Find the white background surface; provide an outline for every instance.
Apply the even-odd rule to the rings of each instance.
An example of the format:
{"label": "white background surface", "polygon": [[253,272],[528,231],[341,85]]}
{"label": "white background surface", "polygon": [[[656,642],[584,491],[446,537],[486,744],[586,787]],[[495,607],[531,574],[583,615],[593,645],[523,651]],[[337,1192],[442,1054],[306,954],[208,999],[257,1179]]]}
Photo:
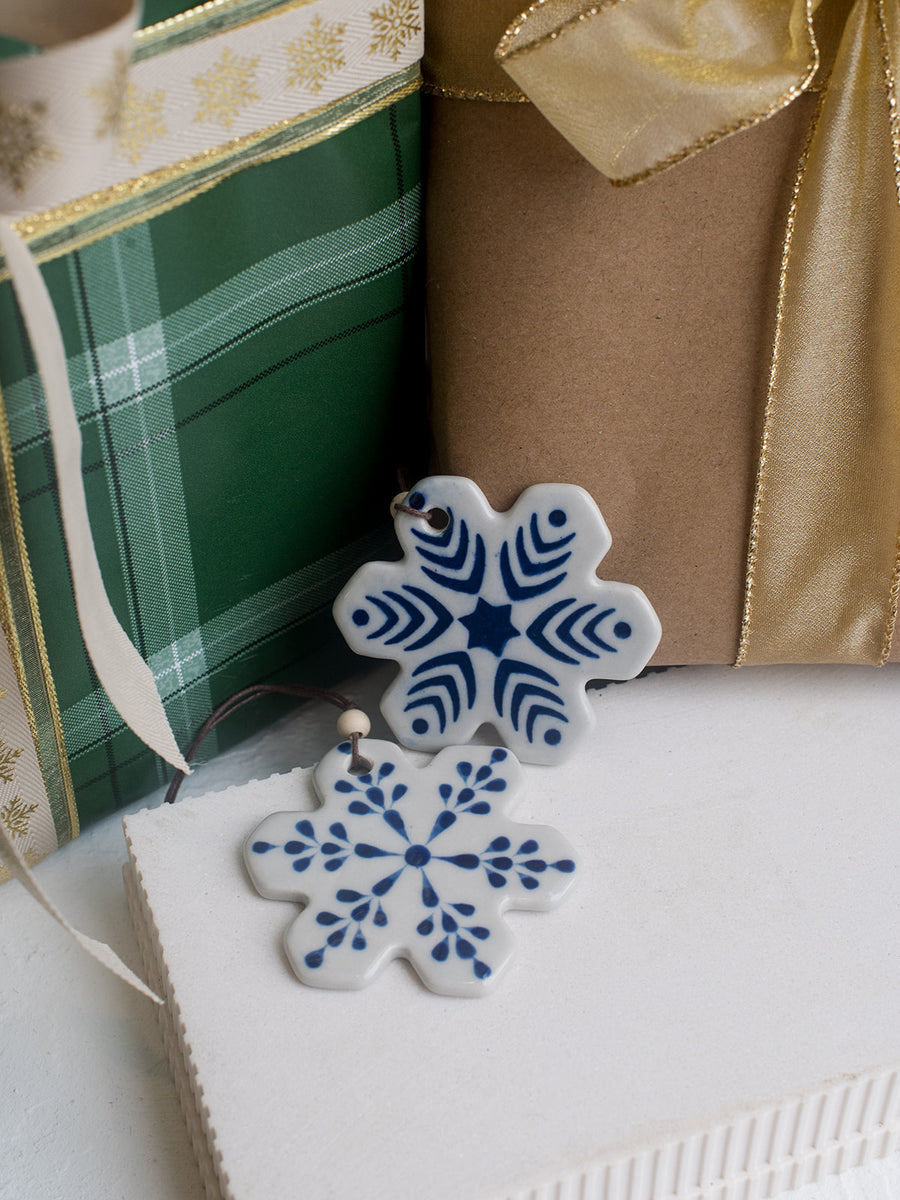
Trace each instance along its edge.
{"label": "white background surface", "polygon": [[[202,1200],[202,1192],[170,1079],[152,1005],[106,974],[80,951],[14,881],[0,887],[0,1196],[4,1200]],[[753,706],[764,702],[768,688],[795,715],[778,746],[759,746],[760,754],[782,754],[787,772],[840,772],[849,787],[895,786],[900,695],[900,671],[890,666],[880,673],[858,668],[763,668],[736,673],[727,668],[690,668],[679,671],[664,729],[634,729],[633,754],[658,758],[660,784],[689,796],[690,780],[678,766],[679,730],[705,724],[717,710],[725,691],[745,690],[748,728],[752,730]],[[120,822],[112,817],[37,867],[39,881],[77,926],[112,944],[133,967],[140,966],[122,891],[121,866],[126,857]],[[332,709],[306,705],[276,727],[197,772],[186,786],[186,794],[197,794],[313,762],[335,739]],[[900,1200],[900,1155],[790,1194],[793,1200]],[[834,754],[827,762],[805,759],[802,732],[812,710],[833,729]],[[883,728],[883,755],[862,767],[855,759],[856,746],[871,736],[873,710]],[[389,673],[381,671],[345,687],[371,711]],[[728,745],[709,747],[727,769]],[[896,946],[885,946],[885,956],[896,954]]]}

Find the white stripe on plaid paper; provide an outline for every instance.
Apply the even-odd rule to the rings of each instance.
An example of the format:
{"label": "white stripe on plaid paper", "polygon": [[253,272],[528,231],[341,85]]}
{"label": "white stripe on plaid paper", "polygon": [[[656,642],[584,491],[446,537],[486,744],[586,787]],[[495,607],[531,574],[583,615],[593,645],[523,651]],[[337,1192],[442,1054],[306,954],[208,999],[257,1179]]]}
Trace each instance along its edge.
{"label": "white stripe on plaid paper", "polygon": [[[130,438],[115,428],[114,447],[119,465],[135,458],[153,474],[146,452],[158,448],[177,477],[171,480],[171,497],[183,501],[170,389],[165,381],[170,372],[188,369],[205,345],[204,363],[209,361],[209,330],[221,324],[219,346],[246,335],[251,326],[276,319],[283,308],[307,305],[323,289],[336,294],[363,285],[363,277],[390,267],[416,239],[421,206],[421,187],[417,184],[405,196],[366,218],[269,256],[165,319],[159,319],[155,283],[137,303],[139,318],[149,322],[129,336],[116,336],[123,316],[99,305],[100,330],[109,339],[96,348],[99,361],[117,364],[96,375],[87,352],[69,358],[68,367],[76,409],[82,422],[98,419],[100,386],[108,389],[105,400],[118,406],[107,420],[117,428],[123,411],[134,407],[140,423],[129,423]],[[169,715],[179,739],[195,729],[212,708],[207,679],[223,661],[239,650],[247,620],[254,622],[254,638],[268,639],[285,623],[323,600],[302,601],[294,589],[315,580],[316,567],[292,576],[211,623],[172,641],[148,659],[164,698],[181,693],[182,707]],[[39,375],[35,374],[7,387],[5,394],[11,439],[15,449],[30,439],[47,437]],[[66,710],[63,716],[68,752],[72,758],[95,740],[98,705],[111,729],[121,728],[121,721],[99,689]],[[128,277],[153,281],[152,249],[145,226],[87,248],[81,255],[86,273],[108,279],[102,256],[124,235],[140,261],[129,264]],[[153,536],[159,554],[190,556],[187,520],[183,510],[168,519],[169,539]],[[161,567],[179,589],[186,609],[197,615],[192,565],[174,560]],[[146,497],[139,474],[129,507],[129,520],[139,517]],[[127,399],[121,381],[137,376],[144,391]],[[321,567],[327,581],[321,596],[334,586],[334,571],[325,559]],[[153,431],[146,424],[146,391],[152,391]],[[294,599],[298,607],[283,615]],[[138,346],[145,352],[127,354]]]}
{"label": "white stripe on plaid paper", "polygon": [[[103,459],[109,510],[112,514],[131,628],[149,631],[145,653],[166,638],[171,644],[185,627],[196,626],[199,618],[178,445],[173,433],[175,420],[170,386],[159,386],[141,403],[118,410],[104,421],[104,432],[112,439],[114,462],[108,455]],[[131,333],[96,348],[98,361],[113,348],[130,355],[123,368],[140,388],[142,380],[133,350],[139,337],[161,325],[152,242],[146,225],[132,230],[126,241],[114,237],[82,250],[78,262],[89,301],[91,329],[85,327],[86,314],[81,304],[75,305],[83,343],[89,346],[134,325],[143,326],[138,334]],[[116,399],[94,374],[84,395],[95,416]],[[75,297],[80,294],[74,259],[67,260]],[[177,726],[188,724],[190,712],[168,714]],[[143,548],[141,558],[129,564],[128,557],[138,546]],[[165,378],[165,342],[161,338],[162,372]],[[135,572],[135,588],[129,586],[129,568]],[[122,245],[127,243],[127,263],[123,263]]]}
{"label": "white stripe on plaid paper", "polygon": [[[377,530],[354,543],[278,581],[201,626],[148,659],[161,695],[166,702],[182,690],[191,712],[191,721],[185,729],[176,728],[181,736],[193,734],[210,712],[207,681],[224,663],[237,658],[298,624],[328,603],[359,563],[385,551],[385,531]],[[122,729],[121,720],[111,707],[100,688],[63,711],[68,757],[74,759],[97,741],[97,705],[103,705],[112,732]]]}
{"label": "white stripe on plaid paper", "polygon": [[[95,374],[87,352],[68,358],[69,379],[80,422],[97,418],[97,386],[108,385],[107,402],[117,405],[116,412],[137,401],[144,402],[147,391],[165,388],[164,381],[173,371],[186,371],[199,356],[210,362],[210,331],[219,324],[218,348],[232,343],[263,322],[273,321],[284,308],[293,311],[313,302],[323,290],[336,294],[365,285],[370,275],[387,269],[417,241],[421,207],[421,188],[418,184],[398,200],[361,221],[336,229],[265,258],[175,313],[135,330],[132,335],[139,354],[128,356],[128,336],[114,336],[97,347],[97,358],[108,367]],[[19,452],[26,442],[46,435],[39,377],[33,374],[8,386],[4,392],[13,451]],[[116,447],[119,455],[145,448],[139,437],[128,447]],[[138,374],[141,388],[131,391],[121,383]],[[169,429],[159,425],[161,434],[174,434],[174,422]]]}
{"label": "white stripe on plaid paper", "polygon": [[84,642],[96,672],[118,713],[146,744],[179,769],[190,772],[176,742],[148,667],[122,628],[108,600],[92,540],[81,470],[82,439],[70,391],[62,335],[45,281],[23,241],[7,221],[0,219],[0,243],[12,276],[15,292],[43,383],[57,478],[59,499],[78,617]]}
{"label": "white stripe on plaid paper", "polygon": [[[171,387],[156,388],[150,404],[136,406],[145,453],[120,459],[127,531],[120,531],[119,542],[152,550],[152,559],[140,562],[141,574],[153,577],[138,589],[138,597],[153,604],[153,611],[141,615],[155,627],[161,615],[157,599],[161,590],[165,605],[164,619],[173,644],[184,624],[197,624],[199,619],[193,561],[190,546],[180,458],[176,438],[152,436],[147,421],[152,418],[156,432],[167,431],[175,424]],[[160,315],[152,242],[146,225],[130,232],[127,270],[122,263],[122,239],[108,239],[115,263],[122,322],[127,329],[145,322],[149,314],[158,319]],[[127,338],[130,355],[133,386],[138,391],[143,380],[135,358],[137,335],[129,333]],[[128,282],[138,270],[144,286],[136,292],[142,311],[134,312],[134,296],[130,296]],[[169,719],[180,725],[193,719],[186,707],[182,714],[169,713]],[[88,273],[95,262],[87,251],[83,256]],[[202,702],[212,705],[208,687]],[[100,262],[100,277],[108,278]],[[175,668],[181,670],[176,656]],[[142,261],[135,262],[136,252]]]}

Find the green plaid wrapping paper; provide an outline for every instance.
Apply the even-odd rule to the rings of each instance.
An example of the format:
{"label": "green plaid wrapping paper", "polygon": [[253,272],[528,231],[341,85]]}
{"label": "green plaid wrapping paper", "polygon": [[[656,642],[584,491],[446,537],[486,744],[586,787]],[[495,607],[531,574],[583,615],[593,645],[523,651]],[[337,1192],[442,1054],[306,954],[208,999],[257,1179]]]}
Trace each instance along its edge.
{"label": "green plaid wrapping paper", "polygon": [[[331,627],[330,600],[361,561],[384,550],[400,440],[422,405],[421,292],[417,259],[421,190],[418,94],[414,92],[310,147],[236,173],[188,202],[52,260],[43,267],[63,332],[72,391],[84,442],[83,474],[99,563],[116,614],[153,671],[173,729],[182,747],[213,707],[242,685],[283,676],[325,682],[337,643]],[[168,770],[124,725],[98,684],[81,642],[71,589],[40,382],[9,281],[0,284],[0,374],[23,527],[81,824],[90,822],[162,783]]]}

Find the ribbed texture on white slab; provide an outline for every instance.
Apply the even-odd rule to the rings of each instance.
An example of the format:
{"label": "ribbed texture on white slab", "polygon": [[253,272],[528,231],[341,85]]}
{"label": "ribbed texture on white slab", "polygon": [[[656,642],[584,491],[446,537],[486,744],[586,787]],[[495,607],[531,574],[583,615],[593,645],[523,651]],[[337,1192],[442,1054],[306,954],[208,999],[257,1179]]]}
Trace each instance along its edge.
{"label": "ribbed texture on white slab", "polygon": [[503,1200],[763,1200],[892,1153],[900,1147],[900,1089],[896,1070],[860,1077],[779,1106],[760,1109],[706,1132],[625,1158],[597,1163],[582,1171],[537,1188],[518,1192]]}

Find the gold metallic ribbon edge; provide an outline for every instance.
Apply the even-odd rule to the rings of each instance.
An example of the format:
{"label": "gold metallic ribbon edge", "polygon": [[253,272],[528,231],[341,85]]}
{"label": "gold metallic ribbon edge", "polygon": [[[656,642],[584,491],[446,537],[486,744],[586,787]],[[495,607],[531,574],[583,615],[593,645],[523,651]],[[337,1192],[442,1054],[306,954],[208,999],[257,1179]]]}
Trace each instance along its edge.
{"label": "gold metallic ribbon edge", "polygon": [[285,12],[314,4],[318,0],[209,0],[207,2],[135,32],[132,62],[139,62],[156,55],[238,27],[243,27]]}
{"label": "gold metallic ribbon edge", "polygon": [[[769,462],[769,450],[774,417],[775,391],[780,360],[787,282],[799,195],[805,177],[810,152],[830,82],[829,76],[818,83],[819,101],[810,121],[795,175],[780,264],[775,326],[759,457],[755,485],[746,565],[744,601],[737,656],[733,665],[736,669],[744,666],[751,655],[751,640],[754,629],[754,592]],[[900,118],[898,114],[896,76],[891,56],[884,12],[884,0],[875,0],[875,10],[884,84],[888,102],[894,184],[900,204]],[[900,597],[900,526],[893,543],[895,548],[890,585],[885,606],[885,616],[879,658],[873,665],[880,668],[887,663],[892,649]]]}
{"label": "gold metallic ribbon edge", "polygon": [[68,762],[60,711],[48,659],[20,513],[5,405],[0,391],[0,563],[0,621],[7,642],[47,793],[59,845],[78,836],[79,820]]}
{"label": "gold metallic ribbon edge", "polygon": [[795,175],[781,256],[775,320],[775,331],[768,377],[761,443],[756,476],[745,575],[744,603],[737,655],[733,667],[738,668],[744,665],[748,656],[753,614],[753,595],[768,462],[768,451],[772,427],[775,383],[779,364],[785,305],[786,283],[799,193],[806,170],[810,149],[824,102],[825,92],[823,88],[808,128]]}
{"label": "gold metallic ribbon edge", "polygon": [[[900,204],[900,118],[898,110],[896,75],[890,54],[890,48],[884,13],[884,0],[877,0],[876,7],[878,29],[885,83],[888,92],[892,155],[894,167],[894,178]],[[896,625],[900,590],[900,526],[898,526],[895,548],[895,558],[889,598],[889,610],[886,622],[879,666],[884,666],[891,652]]]}
{"label": "gold metallic ribbon edge", "polygon": [[442,98],[486,101],[484,102],[530,104],[530,99],[522,92],[495,92],[448,87],[441,85],[425,82],[422,88],[424,93]]}
{"label": "gold metallic ribbon edge", "polygon": [[[255,133],[233,140],[225,145],[38,214],[15,221],[14,228],[26,240],[36,260],[43,263],[180,206],[243,169],[284,157],[329,139],[419,90],[422,82],[418,62],[359,91],[299,117],[284,120]],[[0,282],[10,277],[0,258]]]}

